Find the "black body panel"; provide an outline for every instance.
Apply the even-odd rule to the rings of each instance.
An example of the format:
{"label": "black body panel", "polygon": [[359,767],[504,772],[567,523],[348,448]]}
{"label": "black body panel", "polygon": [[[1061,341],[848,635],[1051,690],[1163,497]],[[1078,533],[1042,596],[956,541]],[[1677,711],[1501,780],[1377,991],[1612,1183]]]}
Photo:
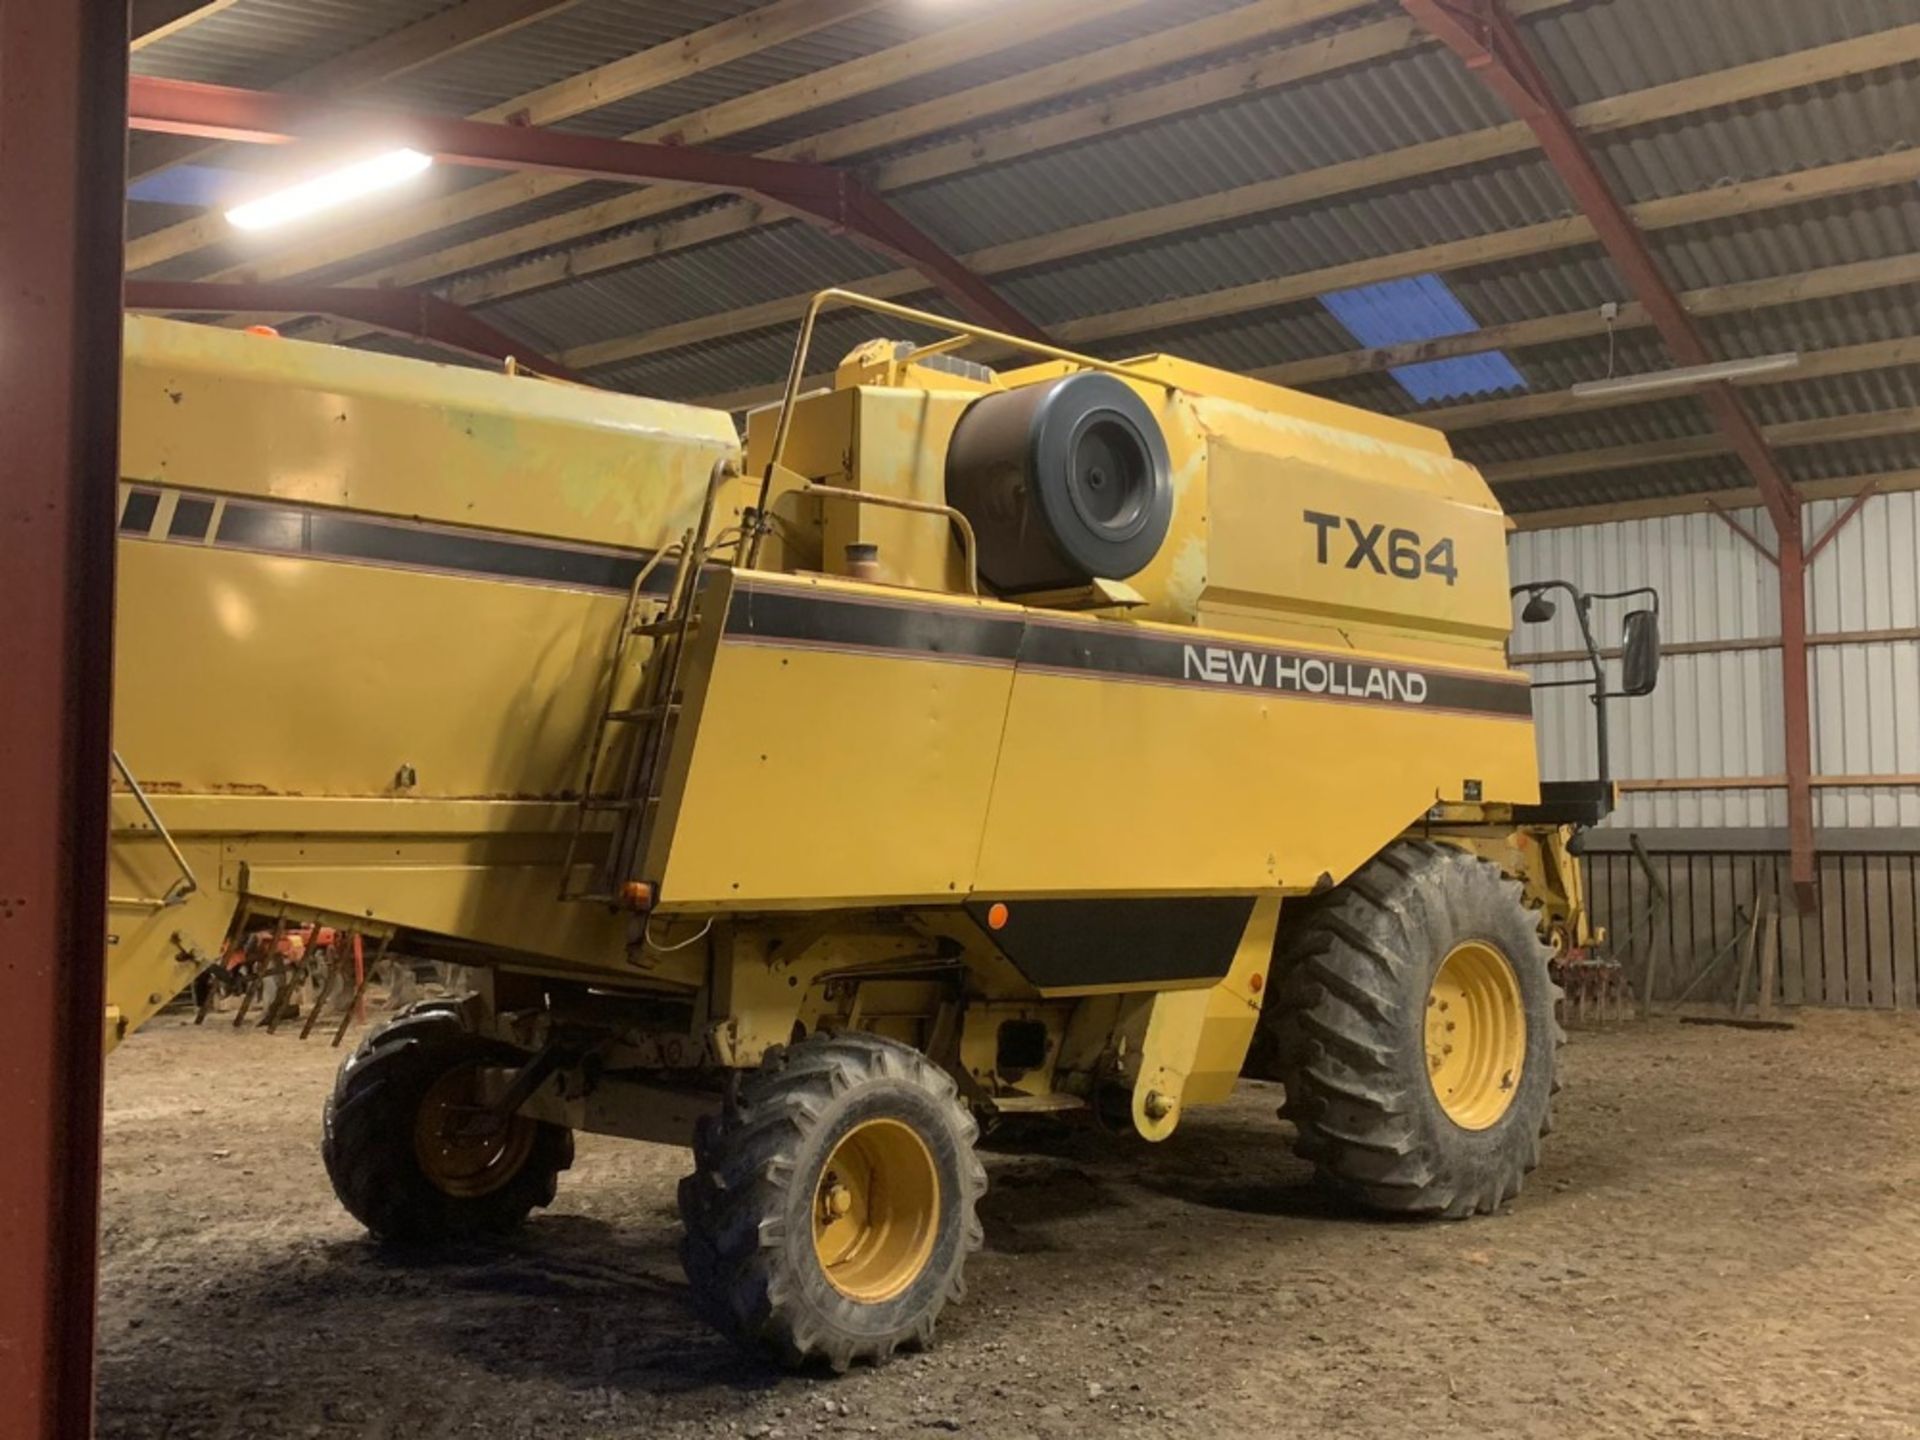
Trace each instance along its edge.
{"label": "black body panel", "polygon": [[1609,781],[1547,781],[1540,784],[1541,802],[1535,805],[1517,805],[1512,808],[1515,823],[1525,825],[1597,825],[1611,813],[1614,807],[1614,789]]}
{"label": "black body panel", "polygon": [[1220,979],[1227,974],[1255,902],[1251,897],[1200,897],[1161,899],[1022,900],[1006,903],[1006,923],[996,931],[987,923],[992,901],[970,901],[965,909],[1029,982],[1044,989],[1108,985],[1150,985]]}

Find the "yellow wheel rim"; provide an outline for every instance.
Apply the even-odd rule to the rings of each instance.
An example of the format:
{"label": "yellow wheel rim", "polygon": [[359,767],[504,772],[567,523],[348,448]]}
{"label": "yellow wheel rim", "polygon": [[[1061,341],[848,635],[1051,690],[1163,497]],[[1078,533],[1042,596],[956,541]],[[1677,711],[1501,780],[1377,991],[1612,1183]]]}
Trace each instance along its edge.
{"label": "yellow wheel rim", "polygon": [[863,1303],[881,1303],[907,1290],[922,1272],[931,1256],[938,1225],[940,1190],[938,1174],[928,1146],[910,1126],[889,1118],[861,1121],[842,1138],[828,1158],[815,1189],[812,1226],[815,1254],[829,1282],[841,1293]]}
{"label": "yellow wheel rim", "polygon": [[531,1152],[535,1136],[535,1121],[517,1115],[489,1133],[471,1133],[482,1104],[478,1063],[451,1069],[430,1087],[415,1115],[414,1153],[423,1175],[442,1192],[458,1198],[476,1198],[497,1191],[517,1174]]}
{"label": "yellow wheel rim", "polygon": [[1485,1130],[1498,1122],[1508,1110],[1518,1089],[1526,1053],[1526,1022],[1519,989],[1511,964],[1497,948],[1480,941],[1467,941],[1450,951],[1434,976],[1427,999],[1425,1033],[1427,1067],[1433,1090],[1448,1118],[1465,1130]]}

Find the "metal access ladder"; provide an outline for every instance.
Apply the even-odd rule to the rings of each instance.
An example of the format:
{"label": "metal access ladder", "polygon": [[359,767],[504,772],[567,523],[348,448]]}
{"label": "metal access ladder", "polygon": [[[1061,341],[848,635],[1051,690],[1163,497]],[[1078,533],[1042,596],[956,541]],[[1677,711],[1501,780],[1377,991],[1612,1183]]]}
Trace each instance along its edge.
{"label": "metal access ladder", "polygon": [[[633,580],[618,633],[611,648],[602,708],[595,725],[561,877],[561,899],[630,905],[628,885],[646,850],[660,805],[668,759],[683,704],[681,680],[687,641],[698,617],[699,581],[715,546],[707,541],[718,491],[732,472],[725,461],[715,465],[697,525],[685,532],[681,540],[650,557]],[[650,640],[654,647],[646,662],[637,705],[618,704],[619,681],[634,641]],[[595,784],[616,727],[639,727],[610,790],[596,790]],[[575,883],[575,873],[589,867],[578,857],[596,816],[613,814],[606,852],[581,885]],[[668,559],[675,562],[674,579],[663,607],[652,618],[642,619],[648,581]]]}

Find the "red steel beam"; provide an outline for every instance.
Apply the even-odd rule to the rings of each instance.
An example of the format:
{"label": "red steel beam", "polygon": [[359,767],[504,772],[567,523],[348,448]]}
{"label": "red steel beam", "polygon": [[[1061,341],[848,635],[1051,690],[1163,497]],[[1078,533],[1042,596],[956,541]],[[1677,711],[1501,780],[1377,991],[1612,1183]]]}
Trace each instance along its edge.
{"label": "red steel beam", "polygon": [[1730,529],[1769,562],[1777,566],[1780,558],[1757,535],[1717,501],[1710,497],[1706,501],[1707,508]]}
{"label": "red steel beam", "polygon": [[[1537,63],[1516,24],[1496,0],[1401,0],[1403,10],[1463,59],[1470,71],[1524,121],[1633,292],[1646,310],[1677,365],[1704,365],[1715,359],[1697,325],[1666,278],[1638,228],[1600,170],[1584,138]],[[1777,527],[1798,528],[1798,501],[1738,392],[1723,382],[1699,392],[1755,480]]]}
{"label": "red steel beam", "polygon": [[129,122],[135,129],[249,143],[286,143],[300,138],[413,147],[446,163],[622,182],[650,181],[687,184],[756,195],[871,246],[920,272],[951,300],[989,324],[1029,339],[1046,339],[1038,327],[923,231],[844,170],[826,165],[720,152],[698,147],[605,139],[540,127],[506,125],[366,106],[341,105],[316,96],[260,91],[136,76],[130,85]]}
{"label": "red steel beam", "polygon": [[0,1077],[6,1095],[0,1205],[0,1431],[27,1440],[84,1438],[91,1430],[104,1015],[104,954],[120,345],[124,130],[120,123],[128,57],[126,0],[0,0],[0,216],[0,306],[8,332],[0,347],[0,428],[7,450],[0,514],[0,818]]}
{"label": "red steel beam", "polygon": [[580,375],[457,305],[427,291],[405,287],[374,288],[313,285],[129,280],[125,284],[126,308],[177,313],[266,314],[286,316],[329,315],[434,344],[475,357],[501,361],[513,359],[519,366],[552,377],[589,385]]}
{"label": "red steel beam", "polygon": [[1819,555],[1860,511],[1880,491],[1880,482],[1876,479],[1864,485],[1853,497],[1850,502],[1842,511],[1813,541],[1806,549],[1806,564],[1811,565]]}
{"label": "red steel beam", "polygon": [[[1524,121],[1680,366],[1706,364],[1714,358],[1700,329],[1667,279],[1637,226],[1606,180],[1586,142],[1500,0],[1400,0],[1403,10],[1462,59],[1470,71]],[[1804,550],[1799,499],[1737,390],[1722,382],[1699,392],[1711,415],[1753,478],[1778,534],[1781,596],[1786,757],[1792,878],[1803,905],[1809,900],[1815,876],[1811,785],[1810,728],[1804,589]]]}

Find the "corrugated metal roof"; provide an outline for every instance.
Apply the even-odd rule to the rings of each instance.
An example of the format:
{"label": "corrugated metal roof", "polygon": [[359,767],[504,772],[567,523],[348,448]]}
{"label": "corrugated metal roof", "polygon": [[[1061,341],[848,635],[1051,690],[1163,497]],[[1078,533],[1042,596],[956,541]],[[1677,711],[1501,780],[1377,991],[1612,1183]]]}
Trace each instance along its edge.
{"label": "corrugated metal roof", "polygon": [[1920,20],[1920,6],[1909,0],[1692,0],[1613,0],[1544,13],[1521,22],[1533,48],[1567,100],[1574,104],[1699,75],[1738,64],[1876,32]]}
{"label": "corrugated metal roof", "polygon": [[[1053,35],[1033,36],[977,59],[969,60],[890,86],[850,96],[802,116],[761,127],[741,137],[753,149],[765,149],[998,80],[1237,7],[1245,0],[1119,0],[1100,18]],[[936,27],[929,22],[979,19],[988,7],[928,4],[922,0],[881,10],[846,28],[852,33],[871,33],[871,50],[894,44]],[[1035,13],[1026,0],[993,0],[998,5],[1012,4]]]}
{"label": "corrugated metal roof", "polygon": [[[1503,484],[1497,488],[1502,505],[1513,513],[1639,500],[1663,499],[1724,490],[1752,489],[1753,479],[1734,456],[1719,454],[1685,461],[1635,464],[1616,469]],[[1782,447],[1776,452],[1781,469],[1794,483],[1920,471],[1920,445],[1913,434]]]}
{"label": "corrugated metal roof", "polygon": [[[486,318],[550,338],[547,343],[564,348],[637,333],[710,314],[718,295],[734,306],[753,305],[808,291],[825,272],[849,281],[895,268],[889,258],[814,226],[788,225],[761,229],[728,246],[705,246],[676,252],[656,264],[614,271],[573,284],[516,298],[486,308]],[[772,327],[789,336],[792,323]]]}
{"label": "corrugated metal roof", "polygon": [[1358,159],[1502,123],[1497,104],[1440,55],[1428,51],[1269,91],[1139,128],[919,186],[893,198],[905,211],[963,251]]}
{"label": "corrugated metal roof", "polygon": [[[1026,272],[997,282],[1012,301],[1047,324],[1404,250],[1411,234],[1427,244],[1553,219],[1567,211],[1565,195],[1543,161],[1530,156],[1423,183],[1153,242]],[[1867,205],[1842,199],[1724,224],[1742,243],[1723,244],[1713,225],[1655,237],[1683,284],[1695,287],[1806,269],[1791,259],[1809,226],[1828,230],[1823,264],[1873,257],[1893,247],[1911,211],[1920,216],[1920,193],[1904,186]],[[1050,156],[1060,175],[1018,176],[1019,166],[998,167],[947,186],[939,215],[923,199],[935,186],[913,192],[905,206],[945,240],[964,223],[957,250],[1011,237],[1010,231],[1041,233],[1137,208],[1139,201],[1114,198],[1118,181],[1087,162],[1071,166]],[[1594,307],[1625,292],[1596,247],[1568,256],[1554,254],[1450,276],[1471,313],[1485,325]],[[1216,329],[1249,329],[1249,321],[1238,318],[1153,337],[1122,337],[1103,351],[1142,349],[1142,340],[1242,368],[1259,368],[1314,352],[1260,343],[1257,332],[1236,343]],[[1155,127],[1134,148],[1135,170],[1144,177],[1177,177],[1201,194],[1218,187],[1214,176],[1193,187],[1176,148],[1161,148]],[[744,277],[758,273],[750,236],[714,247]],[[604,334],[635,333],[656,321],[637,311],[625,320],[604,311]],[[1082,162],[1089,147],[1077,147],[1067,158]],[[1891,217],[1875,210],[1876,202],[1901,213]],[[741,385],[772,377],[742,375]],[[639,267],[670,265],[671,256]]]}
{"label": "corrugated metal roof", "polygon": [[[739,336],[733,336],[595,372],[594,380],[616,388],[668,398],[691,398],[728,391],[743,385],[742,376],[784,379],[797,336],[797,324],[788,324]],[[844,355],[860,343],[877,336],[916,338],[911,326],[864,311],[827,312],[815,330],[811,371],[830,370]],[[924,308],[940,311],[950,308],[931,298]]]}
{"label": "corrugated metal roof", "polygon": [[[416,108],[465,114],[501,103],[638,52],[653,48],[751,11],[765,0],[677,0],[663,4],[636,4],[631,0],[581,0],[556,14],[436,62],[369,92],[384,102]],[[601,127],[581,126],[597,133],[613,133]]]}
{"label": "corrugated metal roof", "polygon": [[142,48],[132,54],[131,69],[141,75],[268,88],[304,69],[455,6],[460,0],[240,0]]}
{"label": "corrugated metal roof", "polygon": [[[1503,507],[1515,515],[1537,510],[1604,504],[1613,501],[1654,500],[1714,491],[1751,488],[1753,481],[1737,459],[1729,455],[1717,455],[1679,463],[1635,465],[1620,469],[1504,484],[1496,491]],[[1789,470],[1792,452],[1785,452],[1781,458]]]}
{"label": "corrugated metal roof", "polygon": [[[1197,292],[1196,278],[1243,284],[1358,257],[1342,248],[1348,232],[1324,215],[1305,214],[1230,233],[1198,233],[1172,244],[1094,259],[1001,284],[1015,304],[1029,304],[1036,293],[1056,304],[1048,321]],[[1677,272],[1712,264],[1711,279],[1696,274],[1695,286],[1774,278],[1816,268],[1906,253],[1920,228],[1920,187],[1903,186],[1748,217],[1728,228],[1737,243],[1722,244],[1716,233],[1703,245],[1693,231],[1655,235],[1655,247]],[[1596,245],[1448,273],[1448,284],[1483,326],[1590,310],[1627,293]],[[1112,355],[1161,346],[1228,368],[1250,370],[1354,349],[1351,339],[1324,319],[1317,301],[1186,328],[1177,335],[1129,336],[1089,347]],[[1763,353],[1784,348],[1817,349],[1895,333],[1920,334],[1920,327],[1891,318],[1904,311],[1920,322],[1920,299],[1871,294],[1707,320],[1708,329],[1738,353]],[[794,224],[705,249],[706,262],[747,282],[762,273],[762,247],[769,235],[804,233]],[[1567,348],[1568,368],[1535,375],[1531,366],[1552,363],[1552,353],[1524,349],[1514,356],[1538,390],[1604,374],[1604,341],[1593,341],[1591,373],[1570,363],[1585,351]],[[867,252],[847,241],[834,263],[805,275],[788,269],[796,294],[828,273],[846,279],[875,270]],[[1645,330],[1621,332],[1618,369],[1659,369],[1665,354]],[[595,312],[595,339],[669,323],[644,310]],[[675,255],[624,271],[635,292],[670,289]],[[1403,226],[1425,222],[1402,209],[1374,221],[1388,254]],[[1793,316],[1808,320],[1831,313],[1851,317],[1852,330],[1788,329]],[[513,302],[518,313],[538,322],[548,291]],[[1809,227],[1821,234],[1817,263],[1803,253]],[[771,374],[739,376],[741,386],[771,378]],[[1277,254],[1302,257],[1282,270]],[[655,269],[663,275],[657,288],[644,278]],[[1872,317],[1882,328],[1861,334]],[[1429,227],[1420,238],[1444,238]]]}

